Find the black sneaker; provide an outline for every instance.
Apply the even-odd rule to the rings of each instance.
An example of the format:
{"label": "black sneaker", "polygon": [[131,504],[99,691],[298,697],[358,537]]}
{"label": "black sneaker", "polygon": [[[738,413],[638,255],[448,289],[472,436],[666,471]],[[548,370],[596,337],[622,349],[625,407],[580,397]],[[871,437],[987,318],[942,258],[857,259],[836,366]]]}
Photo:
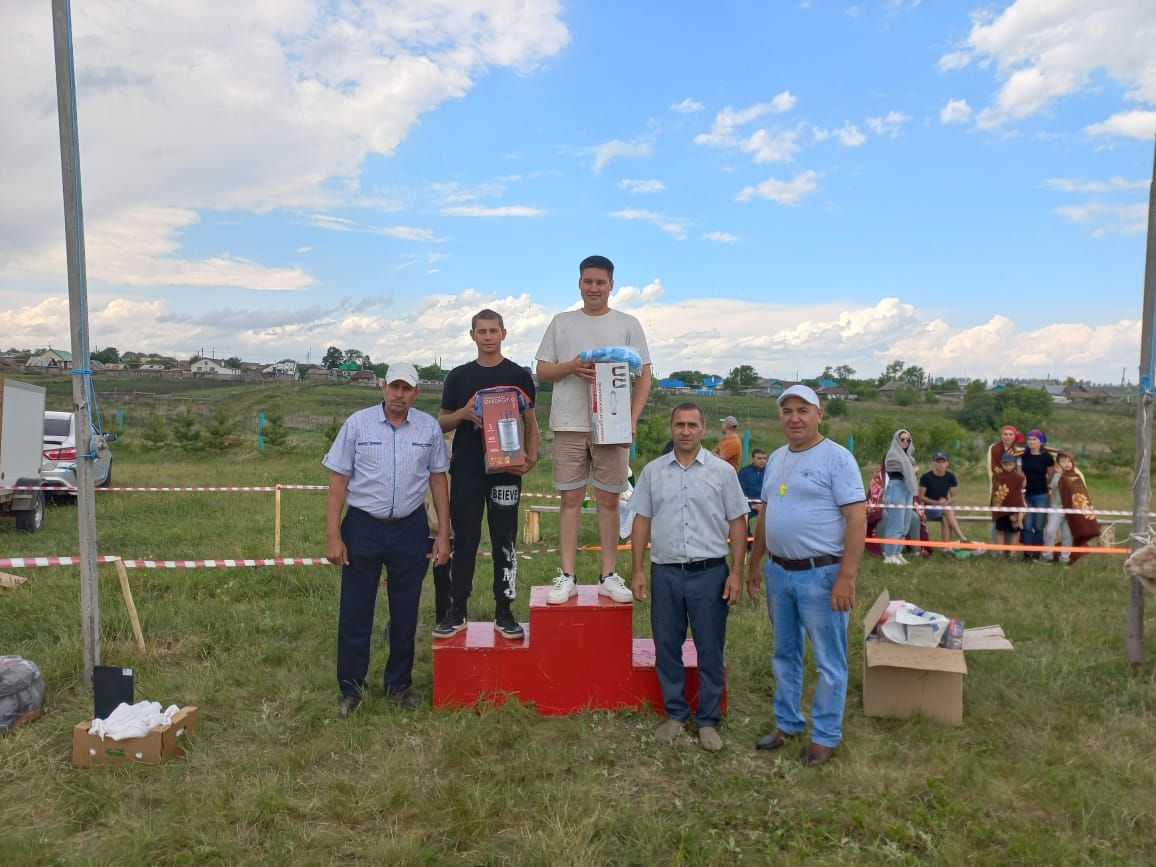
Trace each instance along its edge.
{"label": "black sneaker", "polygon": [[522,640],[524,637],[524,631],[522,626],[513,616],[510,610],[496,612],[494,624],[495,631],[505,638],[513,640]]}
{"label": "black sneaker", "polygon": [[467,628],[467,621],[465,617],[452,612],[436,625],[433,631],[433,635],[435,639],[444,639],[452,637]]}

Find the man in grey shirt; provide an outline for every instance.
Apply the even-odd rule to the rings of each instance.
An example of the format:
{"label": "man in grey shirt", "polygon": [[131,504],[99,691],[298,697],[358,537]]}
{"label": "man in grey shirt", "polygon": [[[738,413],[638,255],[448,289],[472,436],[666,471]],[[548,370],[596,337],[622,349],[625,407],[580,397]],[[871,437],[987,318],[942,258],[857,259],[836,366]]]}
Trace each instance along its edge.
{"label": "man in grey shirt", "polygon": [[[732,466],[701,447],[706,425],[701,407],[693,403],[681,403],[672,410],[670,426],[675,450],[645,465],[630,502],[635,514],[631,537],[633,572],[631,589],[636,600],[648,598],[644,559],[647,543],[651,541],[651,623],[656,655],[656,668],[668,717],[656,730],[656,739],[667,743],[680,736],[691,711],[686,700],[682,651],[689,621],[698,658],[699,693],[696,717],[700,742],[706,750],[717,751],[724,745],[717,729],[724,686],[723,654],[729,606],[739,602],[746,544],[746,520],[749,504]],[[731,554],[731,569],[726,562],[728,546]]]}

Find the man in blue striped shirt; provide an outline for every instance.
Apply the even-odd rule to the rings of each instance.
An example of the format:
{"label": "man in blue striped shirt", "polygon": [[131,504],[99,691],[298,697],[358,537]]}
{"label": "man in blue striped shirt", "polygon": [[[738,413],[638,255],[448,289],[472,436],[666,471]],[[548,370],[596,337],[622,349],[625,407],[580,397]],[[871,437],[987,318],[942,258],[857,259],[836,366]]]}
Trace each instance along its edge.
{"label": "man in blue striped shirt", "polygon": [[[412,363],[395,363],[387,369],[381,404],[356,412],[347,419],[322,463],[331,471],[327,501],[326,559],[342,566],[338,635],[337,672],[342,698],[340,714],[347,717],[357,709],[365,692],[375,605],[383,566],[387,574],[386,588],[390,614],[389,655],[383,675],[386,697],[408,709],[417,705],[410,692],[420,593],[427,566],[428,525],[422,500],[429,488],[440,527],[430,555],[435,567],[448,561],[450,528],[447,472],[449,464],[441,428],[434,417],[412,407],[417,395],[418,375]],[[342,519],[342,504],[349,505]]]}

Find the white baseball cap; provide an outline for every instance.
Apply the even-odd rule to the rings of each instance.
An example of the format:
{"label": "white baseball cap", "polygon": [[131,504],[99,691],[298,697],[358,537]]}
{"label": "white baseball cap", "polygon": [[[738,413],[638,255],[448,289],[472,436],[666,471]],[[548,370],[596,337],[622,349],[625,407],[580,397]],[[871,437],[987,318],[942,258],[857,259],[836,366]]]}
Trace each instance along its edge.
{"label": "white baseball cap", "polygon": [[796,384],[786,389],[777,399],[777,405],[781,406],[785,399],[792,397],[797,397],[816,407],[820,407],[820,401],[815,391],[811,388],[802,384]]}
{"label": "white baseball cap", "polygon": [[412,387],[418,386],[418,374],[416,368],[411,363],[405,362],[398,362],[390,365],[387,369],[385,380],[386,384],[401,381],[405,382]]}

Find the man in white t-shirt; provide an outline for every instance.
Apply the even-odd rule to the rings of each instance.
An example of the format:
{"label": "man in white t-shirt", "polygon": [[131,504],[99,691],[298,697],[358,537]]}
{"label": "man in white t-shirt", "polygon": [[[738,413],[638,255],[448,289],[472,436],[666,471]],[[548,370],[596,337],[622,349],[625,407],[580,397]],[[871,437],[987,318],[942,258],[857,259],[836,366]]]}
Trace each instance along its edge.
{"label": "man in white t-shirt", "polygon": [[561,568],[547,599],[549,604],[562,604],[577,594],[575,573],[582,504],[591,474],[597,499],[601,558],[600,593],[617,602],[630,604],[633,594],[616,570],[619,523],[619,494],[627,488],[629,445],[598,445],[591,443],[589,387],[594,377],[594,364],[580,361],[580,352],[606,346],[631,346],[640,356],[644,364],[631,389],[631,422],[633,435],[650,390],[652,375],[648,349],[642,327],[637,318],[609,308],[608,303],[613,286],[613,263],[604,256],[589,256],[580,263],[579,287],[583,308],[558,314],[550,323],[536,354],[538,381],[554,383],[549,423],[554,439],[553,463],[554,485],[561,493],[560,530]]}

